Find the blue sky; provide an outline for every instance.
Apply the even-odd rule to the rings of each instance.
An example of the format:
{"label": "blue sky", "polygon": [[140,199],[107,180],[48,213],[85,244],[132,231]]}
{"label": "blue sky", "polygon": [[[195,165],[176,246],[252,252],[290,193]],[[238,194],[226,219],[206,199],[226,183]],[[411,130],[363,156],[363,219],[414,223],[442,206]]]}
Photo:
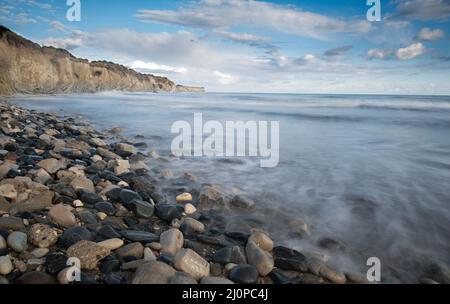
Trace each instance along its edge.
{"label": "blue sky", "polygon": [[381,0],[381,22],[368,22],[366,0],[286,1],[215,0],[165,1],[153,0],[107,1],[81,0],[81,21],[70,22],[66,18],[67,7],[66,0],[0,0],[0,23],[24,36],[41,44],[65,48],[77,56],[93,60],[105,59],[123,64],[142,72],[166,76],[178,83],[204,86],[211,91],[328,93],[411,94],[450,94],[450,0]]}

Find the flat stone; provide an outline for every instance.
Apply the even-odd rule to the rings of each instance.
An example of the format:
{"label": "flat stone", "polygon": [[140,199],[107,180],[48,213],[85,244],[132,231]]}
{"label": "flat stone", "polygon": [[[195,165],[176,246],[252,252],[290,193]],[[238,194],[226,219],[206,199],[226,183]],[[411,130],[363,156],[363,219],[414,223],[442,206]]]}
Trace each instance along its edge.
{"label": "flat stone", "polygon": [[115,160],[115,162],[114,173],[119,176],[125,173],[129,172],[130,166],[130,164],[128,160]]}
{"label": "flat stone", "polygon": [[40,248],[47,248],[53,245],[57,242],[59,235],[59,231],[56,229],[44,224],[33,224],[28,232],[28,236],[30,243]]}
{"label": "flat stone", "polygon": [[259,247],[252,241],[248,241],[246,247],[246,251],[248,263],[255,266],[261,276],[265,276],[271,272],[274,267],[274,260],[271,254],[265,251]]}
{"label": "flat stone", "polygon": [[149,262],[149,261],[142,259],[138,260],[135,260],[128,262],[122,264],[121,269],[125,271],[135,270],[137,269],[144,264]]}
{"label": "flat stone", "polygon": [[161,252],[164,253],[168,253],[172,255],[174,255],[182,248],[184,240],[183,234],[177,229],[173,228],[163,232],[160,236]]}
{"label": "flat stone", "polygon": [[70,227],[75,226],[77,223],[76,219],[74,215],[68,208],[61,204],[52,207],[49,212],[49,215],[54,222],[62,226],[67,228]]}
{"label": "flat stone", "polygon": [[119,232],[122,236],[131,241],[136,242],[150,243],[159,240],[159,236],[156,235],[156,234],[144,231],[124,230],[123,230]]}
{"label": "flat stone", "polygon": [[252,265],[244,264],[242,265],[238,265],[233,267],[230,271],[228,277],[234,282],[244,284],[255,284],[259,276],[257,268]]}
{"label": "flat stone", "polygon": [[115,250],[123,246],[124,243],[123,240],[116,238],[112,239],[110,239],[99,242],[97,244],[110,250]]}
{"label": "flat stone", "polygon": [[59,170],[64,169],[67,167],[67,163],[64,161],[53,158],[49,158],[51,159],[45,159],[37,163],[37,166],[44,169],[45,170],[50,174],[54,174],[55,173]]}
{"label": "flat stone", "polygon": [[177,252],[174,258],[174,267],[178,270],[186,272],[192,275],[195,280],[199,280],[204,277],[209,276],[210,270],[210,264],[203,258],[194,251],[190,249],[182,249]]}
{"label": "flat stone", "polygon": [[68,257],[75,257],[80,259],[82,269],[91,270],[96,268],[99,261],[110,254],[110,250],[90,241],[83,240],[68,248],[67,253]]}
{"label": "flat stone", "polygon": [[31,192],[28,198],[25,202],[19,202],[11,205],[10,213],[15,214],[23,212],[34,212],[46,209],[53,206],[52,202],[55,195],[53,191],[47,190],[39,192]]}
{"label": "flat stone", "polygon": [[136,243],[131,243],[124,246],[116,250],[115,253],[116,254],[118,258],[123,259],[123,258],[131,256],[140,259],[143,257],[144,249],[143,245],[138,242],[134,242]]}
{"label": "flat stone", "polygon": [[307,258],[301,253],[293,249],[281,246],[273,247],[274,262],[276,267],[281,269],[288,270],[292,270],[302,272],[307,272],[308,268]]}
{"label": "flat stone", "polygon": [[8,246],[17,252],[22,252],[26,250],[27,248],[27,236],[24,232],[14,231],[8,236],[7,241]]}
{"label": "flat stone", "polygon": [[97,231],[97,235],[104,237],[108,239],[113,238],[121,238],[121,234],[118,233],[112,226],[108,225],[104,225]]}
{"label": "flat stone", "polygon": [[176,271],[170,266],[164,263],[157,261],[150,261],[150,262],[142,264],[136,271],[131,284],[168,284],[171,278],[175,275]]}
{"label": "flat stone", "polygon": [[78,191],[78,190],[82,189],[88,192],[94,193],[95,191],[94,183],[89,179],[85,177],[81,176],[78,176],[74,178],[70,184],[74,191]]}
{"label": "flat stone", "polygon": [[97,211],[102,212],[106,214],[111,216],[115,214],[117,210],[116,209],[111,203],[107,202],[99,202],[95,204],[94,207]]}
{"label": "flat stone", "polygon": [[17,197],[17,192],[14,186],[10,184],[2,184],[4,185],[0,185],[0,196],[10,199],[15,200]]}
{"label": "flat stone", "polygon": [[153,216],[154,210],[154,206],[147,202],[140,200],[135,199],[130,202],[126,204],[125,205],[126,208],[134,212],[134,213],[137,217],[144,218],[150,218]]}
{"label": "flat stone", "polygon": [[10,216],[8,217],[0,217],[0,229],[15,230],[23,230],[25,227],[22,219],[17,217]]}

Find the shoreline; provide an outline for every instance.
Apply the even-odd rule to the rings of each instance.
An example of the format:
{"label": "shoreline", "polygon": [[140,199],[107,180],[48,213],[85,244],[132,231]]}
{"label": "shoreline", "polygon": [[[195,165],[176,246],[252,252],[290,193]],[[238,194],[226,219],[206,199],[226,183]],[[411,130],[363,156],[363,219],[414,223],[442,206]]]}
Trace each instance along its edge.
{"label": "shoreline", "polygon": [[78,122],[71,116],[60,119],[53,115],[25,109],[0,101],[2,120],[0,178],[1,195],[0,200],[0,231],[6,245],[2,249],[0,237],[0,256],[10,256],[0,261],[0,281],[14,283],[52,282],[69,283],[64,276],[67,272],[67,258],[74,256],[80,258],[82,271],[82,283],[237,283],[367,283],[366,279],[357,275],[336,271],[324,262],[289,248],[277,245],[266,232],[255,229],[249,234],[237,231],[226,231],[223,224],[226,219],[223,212],[231,206],[243,211],[253,208],[254,202],[250,199],[240,196],[229,197],[216,186],[196,183],[196,177],[188,172],[170,182],[170,193],[161,193],[157,186],[159,179],[165,179],[164,172],[155,172],[145,162],[147,156],[134,150],[133,140],[121,137],[117,129],[110,132],[99,132],[83,122]]}

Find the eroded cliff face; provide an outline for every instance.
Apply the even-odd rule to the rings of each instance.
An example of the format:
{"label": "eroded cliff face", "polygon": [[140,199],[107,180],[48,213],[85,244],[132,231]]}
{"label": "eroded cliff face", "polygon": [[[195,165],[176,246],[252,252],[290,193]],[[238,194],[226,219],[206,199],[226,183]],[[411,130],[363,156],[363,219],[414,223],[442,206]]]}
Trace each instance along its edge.
{"label": "eroded cliff face", "polygon": [[102,91],[109,90],[142,91],[205,92],[203,87],[190,87],[177,85],[166,77],[161,77],[148,74],[142,74],[124,66],[104,61],[96,61],[90,62],[84,59],[77,58],[65,50],[51,47],[42,47],[16,34],[4,27],[0,26],[0,95],[12,95],[17,93],[32,94],[77,93]]}

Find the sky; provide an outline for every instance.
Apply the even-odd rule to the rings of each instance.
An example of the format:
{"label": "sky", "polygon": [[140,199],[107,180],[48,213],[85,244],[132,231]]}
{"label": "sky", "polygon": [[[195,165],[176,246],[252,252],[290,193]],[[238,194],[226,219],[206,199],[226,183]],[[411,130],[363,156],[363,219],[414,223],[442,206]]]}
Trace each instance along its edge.
{"label": "sky", "polygon": [[80,0],[80,21],[67,20],[67,11],[74,5],[68,5],[66,0],[0,0],[0,23],[21,35],[40,44],[64,48],[76,56],[92,60],[107,60],[122,64],[141,72],[165,76],[179,84],[203,86],[209,91],[222,92],[302,93],[450,95],[450,0],[381,0],[381,21],[368,21],[366,15],[372,5],[367,5],[367,0],[300,0],[296,1],[212,0],[171,1],[149,0],[110,1],[104,0]]}

